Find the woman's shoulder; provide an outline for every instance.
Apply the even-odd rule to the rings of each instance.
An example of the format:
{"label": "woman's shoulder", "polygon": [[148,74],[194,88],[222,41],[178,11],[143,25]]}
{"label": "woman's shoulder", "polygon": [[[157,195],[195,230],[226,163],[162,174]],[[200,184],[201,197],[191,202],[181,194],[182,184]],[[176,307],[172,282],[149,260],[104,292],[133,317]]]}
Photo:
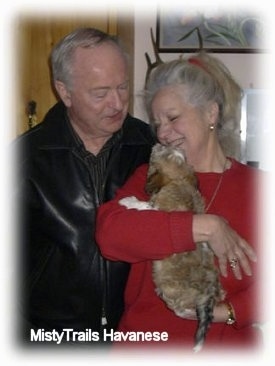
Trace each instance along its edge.
{"label": "woman's shoulder", "polygon": [[232,164],[230,169],[229,170],[231,178],[234,179],[235,182],[239,181],[240,182],[242,181],[247,183],[249,181],[254,184],[264,184],[265,182],[268,178],[268,174],[267,172],[260,169],[238,161],[234,159],[230,159]]}
{"label": "woman's shoulder", "polygon": [[259,168],[253,165],[248,164],[243,162],[237,161],[237,160],[233,158],[229,158],[229,159],[231,162],[231,167],[233,171],[243,172],[245,174],[259,175],[264,174],[264,171],[263,171]]}

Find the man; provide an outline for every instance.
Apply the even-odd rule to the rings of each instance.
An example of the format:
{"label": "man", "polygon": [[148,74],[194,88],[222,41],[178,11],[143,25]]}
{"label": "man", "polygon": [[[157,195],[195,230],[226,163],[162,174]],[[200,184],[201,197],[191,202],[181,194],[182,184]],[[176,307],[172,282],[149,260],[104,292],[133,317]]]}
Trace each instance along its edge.
{"label": "man", "polygon": [[20,188],[19,208],[20,216],[19,244],[21,249],[22,267],[20,271],[22,295],[23,326],[27,340],[43,340],[43,332],[55,330],[60,335],[65,328],[74,330],[66,331],[62,342],[83,340],[83,332],[92,331],[96,342],[102,339],[103,329],[115,329],[123,310],[123,294],[129,268],[125,263],[107,261],[100,254],[94,236],[97,206],[113,197],[116,191],[139,165],[148,161],[154,139],[147,124],[128,115],[129,87],[127,57],[116,41],[108,35],[96,29],[86,28],[77,30],[67,36],[56,45],[51,56],[53,83],[61,100],[46,114],[43,122],[20,137],[16,143],[18,147],[18,161]]}

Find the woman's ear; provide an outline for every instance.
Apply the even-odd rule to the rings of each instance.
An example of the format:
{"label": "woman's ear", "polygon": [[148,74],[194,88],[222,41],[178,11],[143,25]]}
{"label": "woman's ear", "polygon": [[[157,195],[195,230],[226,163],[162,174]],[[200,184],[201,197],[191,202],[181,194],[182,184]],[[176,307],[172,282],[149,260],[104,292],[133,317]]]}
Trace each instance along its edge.
{"label": "woman's ear", "polygon": [[216,125],[219,113],[219,108],[217,103],[216,102],[212,102],[212,103],[208,105],[207,112],[208,122],[209,120],[209,125]]}
{"label": "woman's ear", "polygon": [[67,108],[71,106],[71,96],[70,91],[69,91],[64,83],[58,80],[57,79],[54,83],[56,90],[59,96]]}

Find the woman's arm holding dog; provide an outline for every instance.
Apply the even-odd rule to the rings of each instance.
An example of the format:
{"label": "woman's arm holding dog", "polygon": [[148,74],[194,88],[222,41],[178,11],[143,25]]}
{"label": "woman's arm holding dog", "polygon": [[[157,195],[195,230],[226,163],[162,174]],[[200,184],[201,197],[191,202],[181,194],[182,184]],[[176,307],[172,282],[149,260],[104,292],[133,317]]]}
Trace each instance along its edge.
{"label": "woman's arm holding dog", "polygon": [[96,237],[102,253],[107,259],[114,260],[125,261],[131,263],[135,263],[140,261],[162,259],[172,254],[195,249],[195,244],[192,237],[192,220],[193,214],[190,212],[168,212],[152,210],[145,210],[129,209],[119,202],[122,198],[135,196],[139,201],[148,201],[149,198],[144,189],[146,181],[148,166],[145,165],[137,169],[124,186],[118,190],[114,199],[100,206],[98,210],[97,221]]}
{"label": "woman's arm holding dog", "polygon": [[232,229],[224,219],[216,215],[202,214],[200,215],[194,215],[193,222],[193,235],[194,241],[199,242],[206,241],[210,246],[217,257],[219,262],[220,271],[223,276],[227,277],[227,265],[232,259],[236,259],[237,261],[235,265],[232,269],[236,278],[238,279],[242,279],[241,268],[246,275],[251,275],[252,272],[249,260],[256,262],[256,254],[250,245]]}
{"label": "woman's arm holding dog", "polygon": [[240,266],[246,274],[251,274],[249,260],[254,260],[255,256],[253,251],[247,243],[220,217],[213,215],[194,215],[190,212],[167,212],[152,210],[141,211],[134,209],[128,209],[119,203],[120,199],[131,196],[136,196],[141,202],[149,199],[144,190],[148,166],[141,166],[136,171],[122,188],[118,190],[115,199],[103,204],[98,211],[96,236],[103,255],[112,260],[120,260],[132,263],[148,260],[162,259],[174,253],[178,253],[195,249],[195,242],[207,241],[218,258],[222,275],[226,276],[227,261],[236,257],[239,263],[234,270],[235,277],[240,278],[241,274]]}

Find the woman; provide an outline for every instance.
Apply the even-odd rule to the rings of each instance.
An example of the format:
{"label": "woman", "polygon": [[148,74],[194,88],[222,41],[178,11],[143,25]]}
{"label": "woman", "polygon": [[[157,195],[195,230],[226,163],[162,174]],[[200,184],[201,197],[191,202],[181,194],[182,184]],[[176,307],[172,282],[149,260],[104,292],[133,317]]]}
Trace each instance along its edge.
{"label": "woman", "polygon": [[[118,192],[114,200],[101,206],[98,217],[97,238],[103,255],[112,260],[120,260],[132,263],[125,295],[125,311],[118,328],[123,332],[167,332],[168,338],[163,344],[178,344],[187,349],[192,349],[197,322],[195,310],[189,313],[186,319],[181,319],[168,309],[155,292],[152,277],[152,260],[161,259],[174,253],[195,249],[195,242],[207,241],[215,253],[221,274],[221,283],[227,293],[224,301],[215,307],[213,323],[207,335],[204,348],[238,347],[242,348],[254,346],[259,343],[259,332],[253,325],[259,321],[259,314],[257,300],[257,289],[258,267],[255,263],[256,259],[258,236],[256,226],[258,210],[255,192],[261,173],[257,170],[242,164],[233,158],[229,148],[236,150],[239,133],[239,110],[242,93],[240,88],[224,65],[215,58],[202,53],[187,60],[177,60],[158,66],[150,76],[146,89],[146,99],[158,139],[161,144],[177,146],[183,150],[188,163],[194,168],[199,182],[199,188],[205,200],[205,214],[193,214],[189,212],[170,212],[129,210],[119,205],[118,200],[127,196],[135,196],[140,200],[149,200],[144,190],[148,165],[142,165]],[[228,263],[231,270],[227,271]]]}

